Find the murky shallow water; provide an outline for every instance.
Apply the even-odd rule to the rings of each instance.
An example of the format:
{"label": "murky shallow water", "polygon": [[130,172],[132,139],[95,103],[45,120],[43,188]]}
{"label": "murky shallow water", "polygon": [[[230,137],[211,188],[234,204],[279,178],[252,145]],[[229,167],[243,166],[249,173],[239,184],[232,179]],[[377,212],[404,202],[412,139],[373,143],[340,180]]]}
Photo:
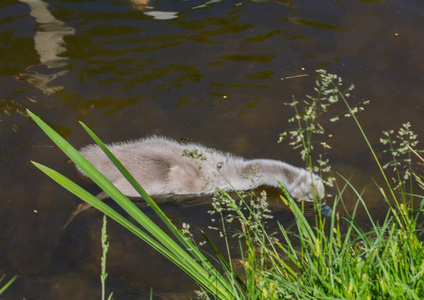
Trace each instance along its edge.
{"label": "murky shallow water", "polygon": [[[278,134],[288,127],[287,119],[293,113],[282,103],[311,92],[315,79],[312,75],[316,68],[325,68],[357,86],[353,103],[369,98],[372,102],[360,116],[361,122],[379,152],[382,148],[377,144],[382,130],[396,127],[409,120],[416,132],[422,136],[424,80],[423,40],[424,12],[421,0],[386,1],[289,1],[151,1],[146,8],[143,1],[56,1],[26,0],[21,1],[3,0],[0,4],[0,162],[0,188],[2,195],[0,202],[0,273],[17,274],[21,278],[8,290],[9,299],[90,299],[99,297],[99,268],[101,215],[94,210],[81,214],[63,235],[59,236],[60,227],[79,201],[38,172],[28,161],[34,160],[51,166],[95,193],[98,189],[82,180],[60,152],[36,126],[20,113],[27,107],[48,122],[75,146],[80,147],[91,142],[76,123],[79,119],[88,124],[106,142],[121,141],[158,133],[177,139],[188,137],[200,143],[249,158],[268,158],[279,159],[302,166],[298,154],[286,145],[277,144]],[[108,261],[108,289],[114,291],[116,299],[145,299],[152,288],[158,297],[183,298],[195,288],[193,282],[164,259],[110,221],[109,230],[111,245]],[[356,128],[349,119],[337,124],[326,123],[334,151],[330,155],[335,171],[352,177],[355,185],[368,191],[372,189],[371,176],[379,177],[376,168]],[[197,228],[208,228],[210,204],[205,202],[194,206],[172,203],[164,204],[163,209],[179,224],[186,222]],[[384,206],[376,193],[368,192],[368,205],[377,219],[384,211]],[[278,210],[275,218],[286,224],[293,221],[286,210]],[[286,78],[299,75],[309,76]]]}

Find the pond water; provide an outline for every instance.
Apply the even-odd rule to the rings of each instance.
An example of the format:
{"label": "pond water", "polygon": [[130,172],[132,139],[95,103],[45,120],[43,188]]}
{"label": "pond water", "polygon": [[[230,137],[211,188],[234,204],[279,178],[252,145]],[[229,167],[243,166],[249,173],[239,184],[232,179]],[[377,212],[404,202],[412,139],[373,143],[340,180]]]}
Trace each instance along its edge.
{"label": "pond water", "polygon": [[[383,150],[378,141],[382,130],[396,128],[410,120],[414,130],[423,137],[424,105],[424,6],[422,0],[379,1],[375,0],[236,1],[164,0],[111,0],[85,1],[2,0],[0,4],[0,189],[0,274],[18,275],[19,279],[8,291],[5,299],[92,299],[100,297],[100,231],[102,215],[94,210],[84,212],[62,233],[61,226],[80,201],[65,191],[33,167],[29,160],[40,162],[52,167],[96,194],[99,189],[81,178],[66,158],[24,113],[26,107],[39,115],[77,148],[92,142],[76,122],[84,121],[106,142],[122,141],[157,134],[180,140],[185,138],[244,157],[280,159],[299,166],[303,165],[298,153],[286,144],[277,144],[279,133],[291,126],[286,120],[294,113],[285,104],[294,96],[299,99],[313,91],[315,69],[324,68],[341,76],[346,84],[354,83],[356,88],[350,101],[355,104],[368,99],[372,101],[360,115],[360,120],[378,154]],[[147,299],[152,288],[156,298],[186,299],[196,287],[191,279],[116,224],[109,222],[110,250],[108,258],[108,290],[115,292],[115,299]],[[351,177],[358,189],[368,191],[367,203],[376,219],[384,213],[384,205],[373,189],[372,176],[379,180],[377,169],[353,121],[348,119],[334,124],[323,120],[333,148],[329,155],[335,171]],[[163,210],[180,226],[184,221],[196,229],[210,226],[209,199],[201,199],[194,205],[174,202],[163,204]],[[275,211],[275,218],[284,224],[292,222],[292,215],[282,208]],[[348,208],[354,204],[354,197],[348,194],[346,200]],[[147,214],[152,215],[149,209],[141,206]]]}

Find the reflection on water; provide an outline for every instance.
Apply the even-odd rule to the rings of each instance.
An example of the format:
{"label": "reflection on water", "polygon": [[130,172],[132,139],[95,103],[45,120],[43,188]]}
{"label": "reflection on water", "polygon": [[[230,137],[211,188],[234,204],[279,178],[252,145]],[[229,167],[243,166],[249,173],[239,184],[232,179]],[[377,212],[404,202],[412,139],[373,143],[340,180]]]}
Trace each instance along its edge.
{"label": "reflection on water", "polygon": [[[65,36],[74,35],[75,31],[72,27],[66,26],[64,22],[58,21],[48,9],[48,3],[41,0],[19,0],[20,2],[27,3],[30,8],[30,15],[34,17],[39,26],[35,33],[34,37],[35,49],[39,55],[41,64],[49,69],[54,69],[66,67],[68,58],[60,55],[66,51],[64,39]],[[41,90],[46,94],[52,94],[58,91],[63,90],[64,86],[50,86],[49,83],[59,77],[66,75],[68,72],[67,70],[57,71],[53,73],[40,73],[36,71],[29,71],[33,67],[28,67],[27,72],[18,74],[28,83]]]}
{"label": "reflection on water", "polygon": [[[157,10],[153,7],[151,7],[147,6],[148,2],[148,0],[130,0],[134,5],[135,8],[139,10],[145,10],[144,15],[151,16],[155,19],[158,20],[170,20],[174,19],[178,17],[178,12],[170,11],[163,11]],[[196,9],[207,8],[213,4],[214,3],[222,1],[223,0],[211,0],[199,5],[193,6],[192,9]]]}
{"label": "reflection on water", "polygon": [[275,2],[280,4],[285,5],[292,8],[296,8],[296,7],[293,2],[292,0],[253,0],[251,1],[258,2]]}
{"label": "reflection on water", "polygon": [[178,13],[176,12],[157,11],[145,11],[144,13],[145,15],[154,17],[154,19],[159,20],[169,20],[174,19],[178,17]]}
{"label": "reflection on water", "polygon": [[167,11],[163,11],[155,10],[154,6],[153,8],[148,6],[149,0],[130,0],[136,10],[143,11],[144,11],[144,15],[150,16],[157,20],[169,20],[174,19],[178,17],[178,12]]}
{"label": "reflection on water", "polygon": [[318,29],[325,30],[331,30],[348,31],[347,29],[342,27],[331,24],[301,18],[297,17],[293,17],[284,19],[294,24],[314,27]]}
{"label": "reflection on water", "polygon": [[193,7],[192,9],[206,8],[210,5],[217,2],[222,1],[220,0],[211,0],[204,3],[205,4],[198,5]]}
{"label": "reflection on water", "polygon": [[147,7],[149,0],[130,0],[133,5],[135,9],[143,11],[141,10],[143,10]]}
{"label": "reflection on water", "polygon": [[[282,102],[290,102],[292,94],[301,102],[314,86],[316,68],[324,68],[341,76],[346,84],[354,83],[357,87],[351,99],[353,105],[367,98],[372,101],[359,118],[377,152],[383,152],[378,142],[382,132],[409,120],[420,137],[424,137],[423,119],[424,71],[422,28],[424,23],[421,1],[413,0],[393,1],[326,1],[306,0],[248,1],[100,0],[28,1],[1,0],[0,5],[0,145],[0,254],[0,273],[17,274],[21,278],[9,289],[10,299],[99,299],[100,231],[102,216],[95,210],[86,211],[77,217],[64,234],[59,235],[60,228],[80,201],[40,174],[28,161],[33,160],[53,167],[94,194],[100,191],[90,183],[84,182],[62,154],[34,124],[23,117],[25,108],[34,110],[78,148],[93,142],[77,126],[77,119],[85,122],[106,142],[128,140],[154,134],[165,135],[178,140],[186,137],[208,146],[249,158],[268,158],[282,160],[301,167],[303,163],[289,145],[276,143],[280,132],[288,128],[287,120],[294,113]],[[120,299],[147,299],[153,286],[154,294],[169,299],[190,295],[195,287],[193,281],[113,222],[109,222],[110,249],[108,287]],[[371,178],[379,182],[380,176],[356,127],[349,120],[335,124],[320,119],[332,137],[328,142],[333,148],[328,154],[336,177],[339,172],[363,193],[374,219],[383,216],[386,208]],[[210,198],[191,200],[177,199],[160,205],[179,227],[184,222],[210,233]],[[268,225],[273,229],[278,221],[290,226],[293,221],[291,213],[278,206],[278,191],[269,191],[276,220]],[[348,210],[354,209],[357,196],[351,189],[346,189],[344,203]],[[343,115],[344,108],[336,106],[329,116]],[[150,12],[173,12],[159,20]],[[365,213],[359,212],[359,222],[366,223]],[[25,70],[21,77],[28,82],[17,81],[15,76]],[[149,208],[140,204],[143,211],[154,217]],[[225,244],[214,235],[220,247]],[[339,186],[346,184],[339,178]],[[232,245],[237,253],[237,242]]]}
{"label": "reflection on water", "polygon": [[31,85],[41,90],[46,94],[49,95],[55,93],[64,89],[64,86],[60,85],[61,86],[50,86],[49,83],[59,77],[65,75],[69,72],[67,71],[62,71],[51,74],[44,74],[34,71],[31,72],[28,68],[29,72],[25,73],[19,73],[20,77]]}

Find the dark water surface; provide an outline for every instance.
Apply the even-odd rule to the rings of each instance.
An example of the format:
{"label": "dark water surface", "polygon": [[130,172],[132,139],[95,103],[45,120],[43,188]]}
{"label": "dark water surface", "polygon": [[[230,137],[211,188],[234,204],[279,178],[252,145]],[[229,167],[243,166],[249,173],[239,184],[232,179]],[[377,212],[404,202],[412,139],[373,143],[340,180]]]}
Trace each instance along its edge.
{"label": "dark water surface", "polygon": [[[99,299],[100,241],[101,214],[93,210],[81,214],[61,236],[60,229],[71,211],[81,202],[34,169],[29,160],[41,162],[58,170],[94,193],[99,190],[80,178],[65,157],[23,112],[27,107],[43,118],[77,148],[91,142],[76,121],[84,121],[106,142],[121,141],[157,133],[177,139],[185,138],[249,158],[278,158],[302,167],[298,154],[287,145],[277,144],[278,134],[289,127],[287,120],[293,112],[283,103],[312,92],[315,69],[324,68],[357,86],[351,103],[369,99],[371,103],[359,117],[377,151],[381,151],[378,141],[382,130],[399,127],[403,122],[412,121],[414,131],[424,136],[424,104],[424,3],[420,0],[381,1],[376,0],[324,1],[242,1],[152,0],[147,7],[143,1],[117,0],[81,1],[75,0],[47,1],[37,0],[1,0],[0,5],[0,208],[0,274],[18,274],[19,280],[8,290],[6,299]],[[196,287],[191,279],[119,226],[109,221],[110,251],[108,258],[108,291],[115,291],[115,299],[147,299],[151,287],[157,297],[184,298]],[[368,191],[367,203],[377,219],[384,211],[384,206],[372,187],[371,175],[378,179],[377,170],[360,135],[350,119],[335,124],[323,121],[332,137],[333,150],[330,154],[334,170],[351,177],[357,187]],[[193,228],[207,229],[210,217],[206,212],[210,207],[208,199],[197,205],[170,203],[162,206],[179,227],[182,222],[190,223]],[[287,211],[280,209],[274,217],[286,225],[293,221]],[[347,207],[353,206],[354,197],[347,194]],[[144,206],[145,213],[153,214]]]}

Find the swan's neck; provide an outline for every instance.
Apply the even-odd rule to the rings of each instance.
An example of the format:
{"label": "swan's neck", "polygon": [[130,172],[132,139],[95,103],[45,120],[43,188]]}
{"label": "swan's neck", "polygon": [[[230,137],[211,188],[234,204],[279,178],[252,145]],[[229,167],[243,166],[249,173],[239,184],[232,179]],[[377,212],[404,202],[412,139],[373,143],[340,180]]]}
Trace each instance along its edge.
{"label": "swan's neck", "polygon": [[279,182],[289,191],[292,189],[295,182],[298,177],[306,171],[295,167],[277,160],[263,159],[256,159],[254,160],[249,160],[245,162],[244,167],[243,173],[247,176],[254,186],[252,187],[257,187],[261,185],[266,185],[279,188]]}
{"label": "swan's neck", "polygon": [[211,184],[219,187],[228,186],[228,189],[244,190],[253,189],[263,185],[279,188],[279,181],[289,192],[294,188],[299,177],[307,171],[290,165],[277,160],[263,159],[256,159],[254,160],[238,160],[225,165],[223,169],[220,172],[227,182],[225,183],[217,183]]}

